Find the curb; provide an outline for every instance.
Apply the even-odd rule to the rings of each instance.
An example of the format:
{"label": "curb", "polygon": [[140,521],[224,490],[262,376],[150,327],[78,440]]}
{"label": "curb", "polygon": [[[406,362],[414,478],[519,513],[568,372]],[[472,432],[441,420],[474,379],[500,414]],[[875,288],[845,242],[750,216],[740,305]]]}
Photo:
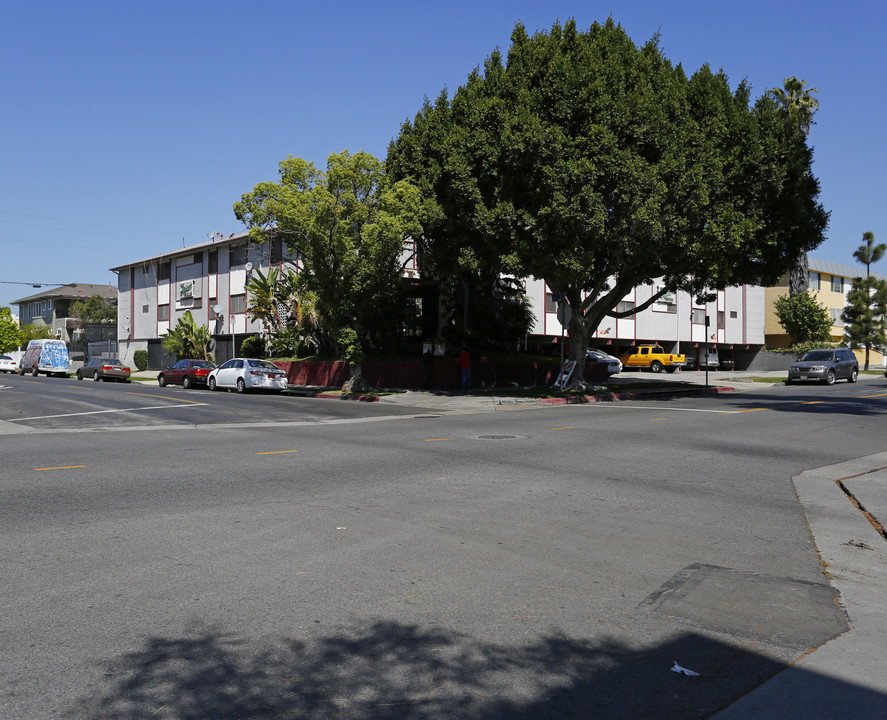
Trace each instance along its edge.
{"label": "curb", "polygon": [[613,402],[627,400],[633,400],[651,396],[666,397],[673,397],[692,393],[700,395],[715,395],[725,392],[738,392],[732,387],[722,386],[708,388],[672,390],[668,389],[630,392],[626,393],[615,393],[603,395],[581,396],[561,398],[541,398],[540,403],[551,405],[574,404],[584,404],[596,402]]}

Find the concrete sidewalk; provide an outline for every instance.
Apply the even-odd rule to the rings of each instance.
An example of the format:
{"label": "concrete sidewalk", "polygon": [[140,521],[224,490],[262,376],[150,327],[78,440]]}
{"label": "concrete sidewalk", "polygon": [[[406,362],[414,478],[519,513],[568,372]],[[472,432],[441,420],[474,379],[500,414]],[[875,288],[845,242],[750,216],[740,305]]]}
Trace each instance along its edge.
{"label": "concrete sidewalk", "polygon": [[884,650],[887,645],[887,544],[882,528],[887,521],[887,451],[855,460],[804,472],[793,478],[797,493],[823,564],[848,619],[850,629],[804,656],[799,661],[715,716],[719,720],[782,720],[788,718],[827,718],[832,719],[887,718],[887,660]]}

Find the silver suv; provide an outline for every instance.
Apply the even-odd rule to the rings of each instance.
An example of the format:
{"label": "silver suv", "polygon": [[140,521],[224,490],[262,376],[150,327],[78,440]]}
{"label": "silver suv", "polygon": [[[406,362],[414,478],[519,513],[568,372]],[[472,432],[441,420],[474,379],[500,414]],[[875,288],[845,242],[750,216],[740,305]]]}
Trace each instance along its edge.
{"label": "silver suv", "polygon": [[830,385],[834,384],[837,379],[845,379],[852,383],[857,381],[859,369],[858,362],[855,356],[848,348],[837,349],[816,349],[808,351],[800,360],[790,366],[787,382],[789,384],[795,381],[815,380]]}

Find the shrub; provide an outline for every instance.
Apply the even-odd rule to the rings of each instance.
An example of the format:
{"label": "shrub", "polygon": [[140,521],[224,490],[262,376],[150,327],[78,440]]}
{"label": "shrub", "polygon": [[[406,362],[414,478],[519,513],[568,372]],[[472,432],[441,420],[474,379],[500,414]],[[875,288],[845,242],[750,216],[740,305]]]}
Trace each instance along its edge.
{"label": "shrub", "polygon": [[245,339],[240,346],[240,354],[244,357],[253,357],[262,358],[266,357],[266,344],[264,339],[256,334]]}
{"label": "shrub", "polygon": [[134,354],[133,362],[136,367],[138,371],[143,371],[147,369],[148,357],[148,352],[145,350],[137,350]]}

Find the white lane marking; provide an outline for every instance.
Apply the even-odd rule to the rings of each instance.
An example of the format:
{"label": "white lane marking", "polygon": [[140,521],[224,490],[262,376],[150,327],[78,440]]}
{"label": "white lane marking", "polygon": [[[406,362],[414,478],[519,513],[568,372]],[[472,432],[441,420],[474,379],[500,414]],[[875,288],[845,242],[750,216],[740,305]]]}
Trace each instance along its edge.
{"label": "white lane marking", "polygon": [[146,410],[171,409],[186,409],[197,406],[205,406],[209,403],[196,403],[193,405],[175,405],[155,406],[139,407],[83,412],[30,417],[22,418],[11,418],[10,422],[26,421],[67,417],[73,417],[122,412],[130,412]]}

